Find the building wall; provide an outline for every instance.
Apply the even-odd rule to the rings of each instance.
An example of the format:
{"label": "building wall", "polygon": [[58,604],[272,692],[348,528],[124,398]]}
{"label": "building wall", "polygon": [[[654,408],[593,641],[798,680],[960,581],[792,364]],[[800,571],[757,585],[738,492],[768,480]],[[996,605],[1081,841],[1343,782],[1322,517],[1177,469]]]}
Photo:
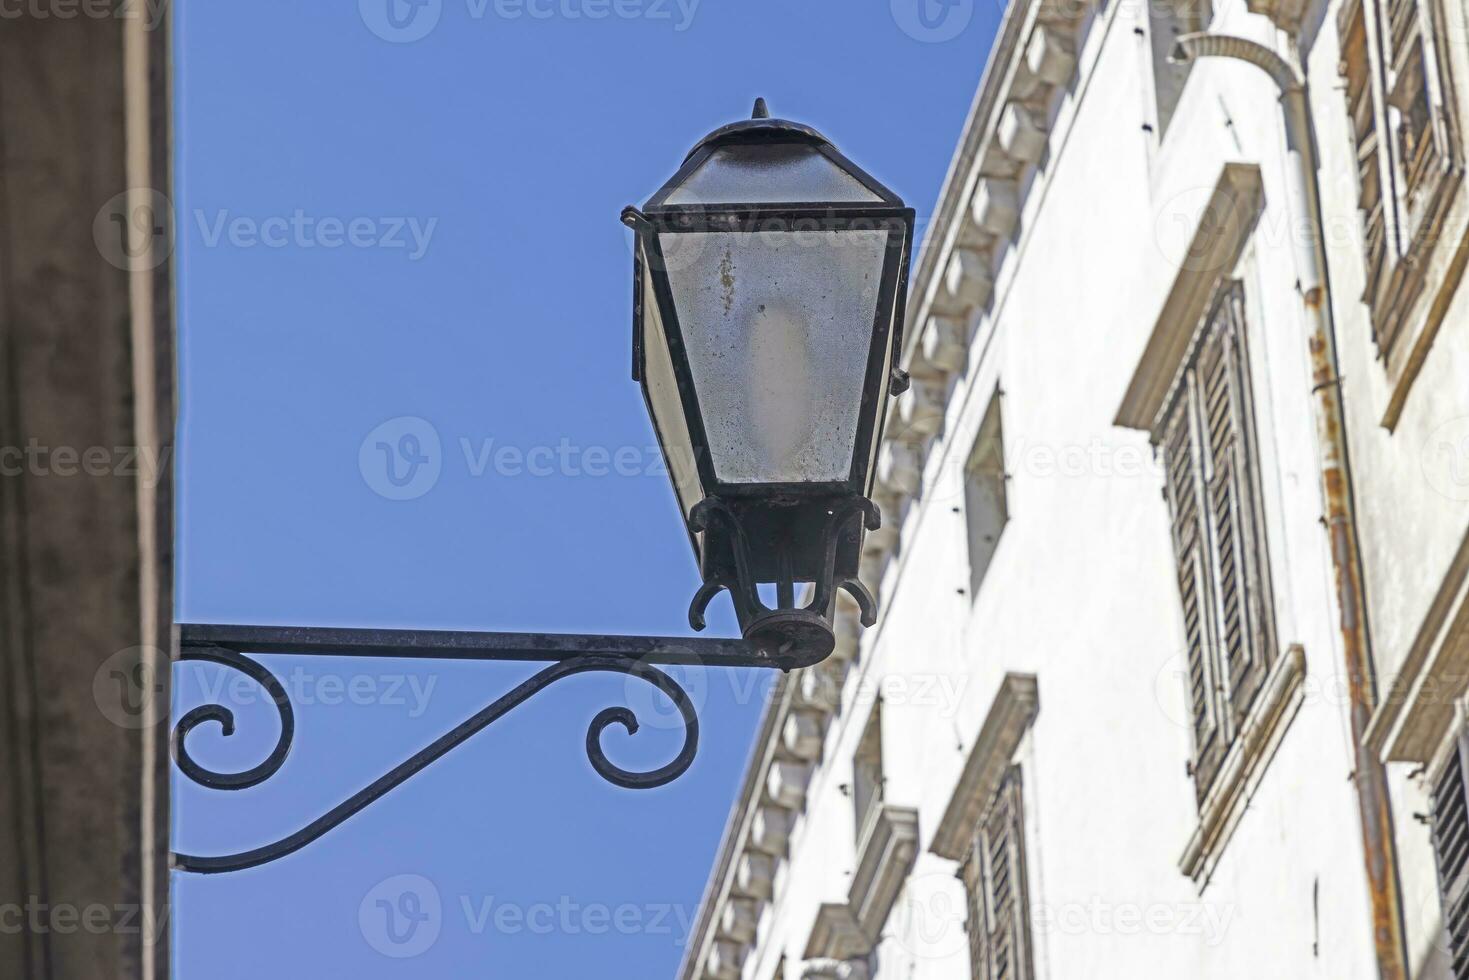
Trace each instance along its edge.
{"label": "building wall", "polygon": [[[1435,870],[1426,825],[1414,817],[1431,811],[1428,795],[1435,760],[1456,722],[1454,704],[1462,698],[1468,678],[1462,652],[1447,657],[1438,674],[1443,684],[1414,692],[1429,672],[1413,660],[1431,646],[1433,607],[1462,588],[1462,553],[1469,541],[1469,478],[1464,472],[1469,426],[1469,291],[1460,287],[1469,224],[1469,202],[1461,189],[1444,222],[1429,261],[1428,287],[1408,320],[1428,337],[1416,371],[1404,370],[1383,357],[1374,341],[1371,311],[1363,301],[1364,275],[1351,155],[1353,150],[1345,112],[1331,104],[1339,96],[1337,7],[1333,3],[1307,63],[1314,98],[1326,212],[1325,235],[1333,279],[1333,312],[1337,328],[1371,633],[1383,707],[1374,722],[1375,746],[1390,763],[1409,958],[1417,977],[1448,976]],[[1458,112],[1455,139],[1463,149],[1462,113],[1469,108],[1469,56],[1463,3],[1441,4],[1440,48]],[[1422,731],[1414,740],[1428,751],[1394,746],[1392,728]],[[1465,642],[1461,631],[1438,644],[1457,647]]]}
{"label": "building wall", "polygon": [[162,977],[168,973],[167,665],[171,631],[173,364],[168,215],[160,241],[124,250],[110,217],[126,218],[148,203],[147,187],[167,189],[169,96],[166,80],[167,20],[145,27],[142,5],[94,5],[49,17],[45,5],[9,10],[0,29],[0,743],[0,816],[5,824],[0,861],[0,976],[19,978]]}
{"label": "building wall", "polygon": [[[1288,206],[1289,161],[1276,85],[1257,67],[1215,58],[1195,64],[1169,128],[1157,138],[1147,5],[1116,0],[1102,8],[1011,3],[917,268],[909,317],[911,371],[936,396],[944,417],[933,435],[914,438],[923,390],[895,409],[887,439],[919,450],[920,486],[897,465],[882,474],[879,501],[898,535],[869,544],[868,583],[881,585],[879,625],[843,637],[833,661],[774,702],[756,769],[784,764],[808,775],[798,794],[753,777],[736,807],[683,972],[684,977],[797,977],[815,959],[865,960],[878,977],[955,978],[970,976],[958,866],[932,849],[1006,676],[1033,676],[1038,707],[1010,757],[1022,770],[1035,977],[1377,977],[1354,772],[1354,754],[1320,472],[1307,313],[1298,290],[1298,230]],[[1183,634],[1161,460],[1123,407],[1187,278],[1242,281],[1279,662],[1304,664],[1250,758],[1237,803],[1202,862],[1183,860],[1201,817],[1192,782]],[[1321,196],[1378,693],[1384,703],[1454,583],[1469,518],[1469,477],[1431,466],[1440,441],[1469,447],[1469,304],[1447,247],[1421,321],[1440,321],[1413,380],[1378,359],[1362,289],[1361,231],[1338,63],[1335,1],[1306,12],[1305,63],[1321,167]],[[965,313],[966,355],[960,368],[932,364],[922,336],[930,314],[953,301],[943,275],[955,245],[974,244],[970,203],[1012,160],[997,152],[1006,102],[1029,90],[1024,63],[1038,18],[1068,37],[1077,67],[1048,95],[1045,151],[1019,170],[1020,221],[986,251],[995,285]],[[1433,857],[1424,825],[1428,753],[1406,758],[1394,731],[1443,723],[1464,687],[1402,700],[1402,711],[1378,709],[1375,746],[1390,763],[1402,906],[1413,977],[1446,977]],[[879,929],[844,943],[830,939],[830,907],[851,904],[862,855],[850,792],[855,747],[880,699],[886,803],[917,812],[917,841],[897,858],[902,885]],[[977,595],[970,595],[963,473],[981,418],[1000,391],[1009,521]],[[1212,217],[1207,206],[1226,166],[1258,178],[1262,205],[1230,261],[1200,270],[1196,246]],[[1289,52],[1271,19],[1224,0],[1209,28]],[[792,830],[776,848],[757,842],[751,816],[763,808],[787,812]],[[781,736],[792,715],[820,719],[819,753]],[[758,929],[746,940],[720,916],[731,903],[758,912]],[[769,883],[739,873],[742,854],[773,850]],[[1443,240],[1456,244],[1469,211],[1452,211]],[[1469,80],[1464,44],[1452,53],[1456,80]]]}

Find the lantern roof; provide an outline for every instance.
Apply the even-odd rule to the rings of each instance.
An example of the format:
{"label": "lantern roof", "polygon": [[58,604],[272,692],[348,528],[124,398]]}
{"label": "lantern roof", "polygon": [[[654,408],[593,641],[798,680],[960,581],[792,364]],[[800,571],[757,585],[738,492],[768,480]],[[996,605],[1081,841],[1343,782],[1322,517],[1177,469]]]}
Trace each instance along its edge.
{"label": "lantern roof", "polygon": [[794,204],[826,204],[844,206],[903,207],[902,199],[842,155],[826,137],[810,126],[787,120],[770,118],[763,99],[757,99],[753,117],[717,128],[694,145],[679,170],[645,205],[649,210],[695,206]]}
{"label": "lantern roof", "polygon": [[828,139],[813,127],[787,120],[770,118],[763,98],[756,99],[755,110],[750,119],[739,121],[719,127],[700,140],[685,157],[686,161],[705,147],[767,143],[805,142],[816,145],[823,144],[832,145]]}

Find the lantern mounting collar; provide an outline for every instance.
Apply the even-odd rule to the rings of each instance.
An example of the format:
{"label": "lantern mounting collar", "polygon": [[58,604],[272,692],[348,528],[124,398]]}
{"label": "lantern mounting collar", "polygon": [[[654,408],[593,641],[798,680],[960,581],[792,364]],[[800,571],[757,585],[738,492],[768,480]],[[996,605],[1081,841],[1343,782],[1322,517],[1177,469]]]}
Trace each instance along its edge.
{"label": "lantern mounting collar", "polygon": [[685,157],[686,162],[705,147],[767,143],[802,142],[831,145],[829,140],[818,131],[807,125],[787,120],[770,118],[764,98],[758,98],[751,118],[726,125],[714,130],[696,144]]}

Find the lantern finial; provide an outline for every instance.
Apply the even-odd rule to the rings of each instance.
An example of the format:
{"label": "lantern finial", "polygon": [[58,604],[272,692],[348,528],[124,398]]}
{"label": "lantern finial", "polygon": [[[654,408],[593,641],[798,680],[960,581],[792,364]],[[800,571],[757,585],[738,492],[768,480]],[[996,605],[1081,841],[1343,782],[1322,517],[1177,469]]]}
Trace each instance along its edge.
{"label": "lantern finial", "polygon": [[770,117],[769,111],[766,102],[763,97],[756,97],[751,119],[766,119]]}

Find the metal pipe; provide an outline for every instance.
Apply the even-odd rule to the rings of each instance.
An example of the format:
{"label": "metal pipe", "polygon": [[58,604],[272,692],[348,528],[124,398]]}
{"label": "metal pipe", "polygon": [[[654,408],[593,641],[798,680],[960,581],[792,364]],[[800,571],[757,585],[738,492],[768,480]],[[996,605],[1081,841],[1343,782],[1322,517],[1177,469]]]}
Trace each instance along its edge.
{"label": "metal pipe", "polygon": [[805,664],[777,653],[771,653],[746,640],[732,638],[495,632],[205,624],[178,624],[180,647],[217,647],[241,653],[427,659],[558,662],[586,656],[614,657],[649,664],[793,669]]}
{"label": "metal pipe", "polygon": [[1279,89],[1289,157],[1286,192],[1303,306],[1306,315],[1325,514],[1339,613],[1339,627],[1350,702],[1350,727],[1355,758],[1354,780],[1362,826],[1363,856],[1369,884],[1376,957],[1381,980],[1407,980],[1408,971],[1390,800],[1384,763],[1364,740],[1376,700],[1364,611],[1360,550],[1356,531],[1334,327],[1332,321],[1311,118],[1304,77],[1298,68],[1267,46],[1244,38],[1198,33],[1180,36],[1172,55],[1178,62],[1218,56],[1251,63],[1268,73]]}

